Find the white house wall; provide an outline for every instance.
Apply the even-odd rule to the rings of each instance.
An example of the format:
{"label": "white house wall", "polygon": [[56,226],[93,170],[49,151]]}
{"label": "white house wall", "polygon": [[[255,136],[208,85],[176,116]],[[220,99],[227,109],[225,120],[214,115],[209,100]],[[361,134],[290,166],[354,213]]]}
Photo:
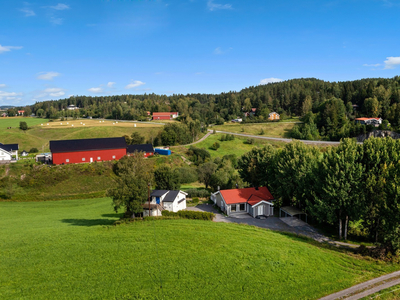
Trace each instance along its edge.
{"label": "white house wall", "polygon": [[7,160],[7,161],[12,159],[12,157],[10,153],[2,149],[0,149],[0,160]]}

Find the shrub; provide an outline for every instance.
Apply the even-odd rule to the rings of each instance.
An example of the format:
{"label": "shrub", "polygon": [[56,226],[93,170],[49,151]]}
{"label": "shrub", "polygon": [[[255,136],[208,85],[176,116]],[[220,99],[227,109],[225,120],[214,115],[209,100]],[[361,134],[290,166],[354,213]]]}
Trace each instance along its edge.
{"label": "shrub", "polygon": [[194,197],[193,199],[192,197],[192,203],[196,204],[199,203],[199,198],[198,197]]}
{"label": "shrub", "polygon": [[207,220],[211,221],[214,219],[215,215],[215,214],[208,212],[188,211],[183,211],[173,212],[165,210],[163,211],[162,212],[162,216],[171,217],[175,217],[177,216],[184,219],[190,219],[203,220]]}
{"label": "shrub", "polygon": [[246,144],[254,144],[254,139],[249,138],[245,141],[243,142]]}
{"label": "shrub", "polygon": [[220,144],[217,142],[213,143],[213,144],[210,148],[216,151],[217,150],[220,148]]}
{"label": "shrub", "polygon": [[24,131],[28,129],[28,126],[26,122],[22,121],[22,123],[21,121],[19,127],[21,130],[25,130]]}
{"label": "shrub", "polygon": [[29,153],[37,153],[40,151],[36,148],[31,148],[29,151]]}

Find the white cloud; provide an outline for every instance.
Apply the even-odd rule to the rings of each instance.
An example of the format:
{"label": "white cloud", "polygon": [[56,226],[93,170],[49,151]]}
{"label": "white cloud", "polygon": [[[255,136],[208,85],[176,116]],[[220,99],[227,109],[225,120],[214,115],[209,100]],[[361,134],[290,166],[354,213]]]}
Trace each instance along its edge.
{"label": "white cloud", "polygon": [[99,87],[95,87],[93,88],[89,88],[88,91],[94,93],[101,93],[103,92],[103,88]]}
{"label": "white cloud", "polygon": [[59,97],[65,95],[65,93],[64,89],[60,88],[48,88],[44,90],[44,93],[46,93],[50,96],[55,97]]}
{"label": "white cloud", "polygon": [[232,47],[228,48],[227,50],[223,50],[221,47],[217,47],[214,51],[213,53],[217,55],[219,55],[227,53],[233,49]]}
{"label": "white cloud", "polygon": [[282,79],[276,78],[270,77],[272,78],[267,78],[260,80],[259,86],[260,85],[264,85],[270,83],[282,82],[284,80]]}
{"label": "white cloud", "polygon": [[383,64],[378,64],[380,63],[376,64],[363,64],[364,67],[378,67],[382,65]]}
{"label": "white cloud", "polygon": [[124,88],[129,89],[141,86],[145,84],[145,83],[141,81],[136,80],[126,86],[126,87]]}
{"label": "white cloud", "polygon": [[68,5],[60,3],[59,3],[55,6],[50,6],[50,8],[57,10],[65,10],[70,8]]}
{"label": "white cloud", "polygon": [[384,60],[385,65],[384,69],[393,69],[400,65],[400,57],[387,57],[385,61]]}
{"label": "white cloud", "polygon": [[17,50],[23,48],[20,46],[4,46],[0,45],[0,54],[4,52],[8,52],[12,50]]}
{"label": "white cloud", "polygon": [[0,84],[0,88],[2,88],[6,87],[6,84]]}
{"label": "white cloud", "polygon": [[108,82],[107,85],[107,87],[112,88],[114,86],[115,82]]}
{"label": "white cloud", "polygon": [[63,23],[63,19],[61,18],[51,17],[50,20],[51,23],[55,25],[61,25]]}
{"label": "white cloud", "polygon": [[34,16],[36,15],[34,11],[32,9],[26,8],[20,9],[21,12],[24,12],[26,17]]}
{"label": "white cloud", "polygon": [[60,76],[61,74],[57,72],[50,72],[44,73],[46,72],[42,72],[38,74],[37,79],[42,80],[52,80],[56,77]]}
{"label": "white cloud", "polygon": [[230,4],[218,4],[213,2],[213,0],[209,0],[207,3],[207,6],[210,11],[219,10],[228,10],[232,9],[232,5]]}
{"label": "white cloud", "polygon": [[2,102],[4,100],[21,100],[21,98],[17,98],[17,96],[21,96],[24,94],[20,93],[12,92],[8,92],[0,91],[0,102]]}

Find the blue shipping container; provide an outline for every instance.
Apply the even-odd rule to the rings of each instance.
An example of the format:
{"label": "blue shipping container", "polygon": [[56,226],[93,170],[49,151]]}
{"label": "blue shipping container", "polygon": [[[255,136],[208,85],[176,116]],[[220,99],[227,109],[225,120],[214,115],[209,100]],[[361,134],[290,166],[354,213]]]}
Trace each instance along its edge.
{"label": "blue shipping container", "polygon": [[161,149],[155,148],[154,151],[159,154],[162,155],[171,155],[171,150],[165,149]]}

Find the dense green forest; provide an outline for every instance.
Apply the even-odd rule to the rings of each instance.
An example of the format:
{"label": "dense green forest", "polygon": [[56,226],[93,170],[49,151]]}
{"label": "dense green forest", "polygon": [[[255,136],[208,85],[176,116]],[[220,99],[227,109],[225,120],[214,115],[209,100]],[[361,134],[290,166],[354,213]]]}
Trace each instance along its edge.
{"label": "dense green forest", "polygon": [[[185,95],[175,94],[171,96],[151,94],[90,97],[91,96],[73,96],[69,98],[53,101],[38,102],[31,106],[25,108],[25,115],[33,113],[40,117],[50,118],[91,116],[105,118],[134,120],[145,120],[148,112],[179,111],[181,120],[197,120],[203,124],[212,124],[230,120],[242,116],[244,112],[249,112],[252,108],[256,108],[256,115],[245,118],[245,122],[261,122],[266,121],[270,112],[275,111],[279,113],[283,119],[287,117],[296,116],[302,117],[305,124],[294,128],[293,137],[304,139],[318,139],[337,140],[341,138],[354,136],[372,129],[355,126],[353,119],[360,116],[373,117],[380,117],[387,121],[385,127],[391,126],[396,130],[400,125],[400,76],[389,79],[377,78],[340,82],[328,82],[312,78],[290,80],[282,82],[249,87],[237,92],[230,92],[218,94],[189,94]],[[78,106],[80,110],[70,111],[66,110],[67,106],[72,104]],[[15,114],[15,108],[8,111]]]}

